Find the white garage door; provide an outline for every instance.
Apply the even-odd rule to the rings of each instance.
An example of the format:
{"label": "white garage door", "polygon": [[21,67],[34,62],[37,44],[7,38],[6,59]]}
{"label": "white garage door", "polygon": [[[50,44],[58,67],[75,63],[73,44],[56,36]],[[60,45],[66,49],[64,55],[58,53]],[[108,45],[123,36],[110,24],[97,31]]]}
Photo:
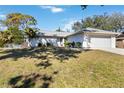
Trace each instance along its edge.
{"label": "white garage door", "polygon": [[111,48],[111,38],[109,37],[91,37],[91,41],[89,42],[91,42],[90,47],[93,48]]}

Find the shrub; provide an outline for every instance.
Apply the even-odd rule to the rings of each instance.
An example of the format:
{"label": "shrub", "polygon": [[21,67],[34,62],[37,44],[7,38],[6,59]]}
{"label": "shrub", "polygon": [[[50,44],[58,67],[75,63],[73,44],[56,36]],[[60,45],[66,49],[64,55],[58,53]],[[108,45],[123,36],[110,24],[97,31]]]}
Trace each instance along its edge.
{"label": "shrub", "polygon": [[76,42],[76,47],[81,48],[82,43],[80,42]]}
{"label": "shrub", "polygon": [[75,44],[74,40],[71,44],[72,48],[76,47],[75,46]]}
{"label": "shrub", "polygon": [[52,47],[54,45],[52,44],[48,42],[47,41],[47,45],[46,43],[47,47]]}
{"label": "shrub", "polygon": [[65,47],[71,47],[72,46],[71,42],[66,41],[65,44],[64,42]]}
{"label": "shrub", "polygon": [[64,43],[65,48],[66,46],[67,48],[68,43],[66,40]]}
{"label": "shrub", "polygon": [[0,40],[0,47],[4,47],[5,44],[4,41]]}
{"label": "shrub", "polygon": [[40,43],[38,43],[38,47],[42,47],[42,44]]}

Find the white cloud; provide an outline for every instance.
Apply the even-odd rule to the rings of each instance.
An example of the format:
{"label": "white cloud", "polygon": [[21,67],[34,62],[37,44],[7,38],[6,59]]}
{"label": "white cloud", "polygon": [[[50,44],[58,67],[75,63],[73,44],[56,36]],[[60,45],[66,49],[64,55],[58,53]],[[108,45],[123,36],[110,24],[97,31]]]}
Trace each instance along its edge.
{"label": "white cloud", "polygon": [[1,14],[0,13],[0,18],[5,18],[6,16],[7,15]]}
{"label": "white cloud", "polygon": [[81,20],[73,19],[69,19],[71,20],[67,20],[69,21],[65,23],[63,29],[64,31],[68,30],[73,31],[72,27],[75,22],[79,21]]}
{"label": "white cloud", "polygon": [[64,9],[59,7],[53,6],[39,6],[43,9],[48,9],[52,12],[54,13],[63,12],[64,10]]}

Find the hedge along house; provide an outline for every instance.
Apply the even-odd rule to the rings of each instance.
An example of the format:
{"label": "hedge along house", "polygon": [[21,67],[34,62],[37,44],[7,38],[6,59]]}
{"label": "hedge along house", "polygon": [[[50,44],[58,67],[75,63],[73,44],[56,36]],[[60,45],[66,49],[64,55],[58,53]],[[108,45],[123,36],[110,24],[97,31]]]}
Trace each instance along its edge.
{"label": "hedge along house", "polygon": [[64,47],[64,43],[66,39],[67,42],[79,42],[81,43],[81,47],[84,48],[115,48],[116,46],[116,37],[119,33],[112,32],[98,29],[90,28],[86,28],[81,31],[75,32],[46,32],[38,33],[38,36],[37,37],[32,39],[29,44],[30,45],[33,47],[39,46],[38,45],[38,43],[47,44],[45,43],[50,43],[55,46],[60,47]]}

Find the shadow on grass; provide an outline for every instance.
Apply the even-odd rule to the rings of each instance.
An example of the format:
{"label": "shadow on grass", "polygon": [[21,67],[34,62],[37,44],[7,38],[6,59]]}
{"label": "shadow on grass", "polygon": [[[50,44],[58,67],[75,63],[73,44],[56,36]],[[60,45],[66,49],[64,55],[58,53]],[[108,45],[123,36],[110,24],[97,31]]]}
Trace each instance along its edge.
{"label": "shadow on grass", "polygon": [[68,49],[62,48],[57,48],[57,49],[53,51],[54,56],[59,60],[61,61],[59,62],[63,62],[64,60],[68,60],[70,58],[78,58],[78,55],[77,54],[81,53],[81,51]]}
{"label": "shadow on grass", "polygon": [[[35,48],[33,49],[25,49],[15,50],[11,50],[5,51],[6,55],[0,56],[0,60],[7,59],[8,58],[12,58],[16,61],[18,58],[27,57],[34,58],[42,60],[55,58],[61,61],[61,62],[65,60],[67,60],[72,57],[75,58],[79,57],[78,56],[77,54],[78,54],[82,51],[73,50],[62,48],[44,48],[46,49],[39,48]],[[46,53],[46,55],[45,56],[41,54]],[[49,57],[49,55],[53,55],[53,57]],[[38,54],[40,55],[37,55]]]}
{"label": "shadow on grass", "polygon": [[31,88],[35,87],[35,86],[37,82],[41,84],[40,85],[36,87],[43,88],[49,88],[50,85],[53,81],[54,83],[54,77],[53,79],[54,75],[58,74],[58,71],[54,71],[52,75],[48,75],[44,74],[43,75],[37,74],[35,73],[23,76],[24,75],[17,76],[10,79],[8,84],[13,88]]}
{"label": "shadow on grass", "polygon": [[0,57],[0,60],[9,58],[13,58],[13,59],[17,60],[18,58],[25,57],[38,58],[39,59],[44,57],[38,56],[37,56],[34,54],[43,52],[46,50],[34,49],[16,49],[14,50],[9,50],[5,51],[6,55]]}
{"label": "shadow on grass", "polygon": [[[82,52],[81,51],[73,50],[62,48],[35,48],[33,49],[27,49],[15,50],[11,50],[5,51],[6,53],[6,55],[4,55],[0,56],[0,60],[9,59],[7,58],[12,58],[16,61],[19,58],[23,58],[23,57],[25,58],[30,57],[28,58],[33,58],[37,59],[41,61],[40,63],[35,64],[37,68],[45,69],[48,70],[45,68],[49,68],[47,67],[52,66],[52,62],[50,62],[51,60],[56,59],[60,61],[61,62],[65,61],[63,60],[68,60],[70,58],[78,58],[78,54]],[[41,85],[37,86],[43,88],[48,88],[53,81],[54,81],[53,77],[58,74],[58,71],[54,71],[52,75],[45,74],[41,74],[43,75],[37,73],[36,75],[36,73],[24,75],[22,75],[14,77],[11,78],[8,83],[11,87],[16,88],[27,88],[32,87],[32,88],[36,86],[37,88],[36,84],[37,85],[36,83],[40,84],[39,83],[39,81]]]}
{"label": "shadow on grass", "polygon": [[45,62],[41,62],[35,65],[38,67],[43,67],[45,69],[48,67],[52,65],[49,61],[46,60]]}

